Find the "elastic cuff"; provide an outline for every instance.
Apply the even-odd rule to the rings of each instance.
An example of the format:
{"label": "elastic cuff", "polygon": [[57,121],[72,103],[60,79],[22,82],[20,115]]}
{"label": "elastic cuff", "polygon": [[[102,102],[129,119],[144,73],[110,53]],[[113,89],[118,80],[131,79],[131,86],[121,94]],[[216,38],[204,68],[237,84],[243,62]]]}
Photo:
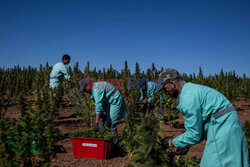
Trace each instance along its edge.
{"label": "elastic cuff", "polygon": [[95,111],[96,114],[102,114],[101,111]]}

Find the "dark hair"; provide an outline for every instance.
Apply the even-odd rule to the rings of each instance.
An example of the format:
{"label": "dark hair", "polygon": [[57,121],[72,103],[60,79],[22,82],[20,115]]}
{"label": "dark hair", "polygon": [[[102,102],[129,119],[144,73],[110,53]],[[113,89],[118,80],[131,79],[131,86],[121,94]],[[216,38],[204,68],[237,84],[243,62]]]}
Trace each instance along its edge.
{"label": "dark hair", "polygon": [[62,60],[70,60],[71,58],[68,54],[64,54],[62,58]]}

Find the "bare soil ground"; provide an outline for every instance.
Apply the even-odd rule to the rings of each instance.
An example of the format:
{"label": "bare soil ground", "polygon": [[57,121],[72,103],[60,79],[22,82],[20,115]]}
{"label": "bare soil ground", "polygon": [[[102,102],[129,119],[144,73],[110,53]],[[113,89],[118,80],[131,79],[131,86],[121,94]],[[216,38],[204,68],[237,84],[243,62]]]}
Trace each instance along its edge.
{"label": "bare soil ground", "polygon": [[[54,166],[65,167],[125,167],[128,161],[128,154],[112,155],[111,159],[105,160],[94,159],[80,158],[73,158],[72,142],[70,138],[66,137],[65,139],[61,140],[57,143],[58,149],[56,157],[52,158],[52,162]],[[60,115],[58,116],[56,121],[58,127],[61,131],[62,134],[67,134],[78,131],[84,129],[84,124],[81,119],[77,117],[72,107],[65,104],[63,108],[59,111]],[[162,129],[164,133],[164,136],[173,138],[185,132],[184,124],[184,120],[180,114],[178,119],[172,121],[166,122],[162,124]],[[243,100],[238,100],[233,103],[237,109],[238,115],[243,124],[246,120],[250,120],[250,103]],[[197,159],[201,159],[205,145],[205,141],[203,141],[195,145],[190,148],[188,154],[184,157],[194,157]],[[11,107],[6,114],[6,117],[17,118],[18,111]],[[118,131],[121,135],[122,128],[124,127],[124,123],[118,124]]]}

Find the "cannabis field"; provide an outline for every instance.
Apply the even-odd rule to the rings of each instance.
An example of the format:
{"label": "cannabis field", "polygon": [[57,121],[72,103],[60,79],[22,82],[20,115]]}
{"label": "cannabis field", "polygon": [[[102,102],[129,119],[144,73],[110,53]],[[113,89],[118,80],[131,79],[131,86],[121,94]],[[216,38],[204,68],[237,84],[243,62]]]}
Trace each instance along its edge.
{"label": "cannabis field", "polygon": [[[49,87],[49,77],[52,67],[47,64],[38,68],[16,66],[9,69],[0,68],[0,162],[0,166],[74,166],[95,167],[112,166],[116,167],[121,166],[143,166],[147,167],[156,166],[199,166],[199,162],[205,145],[205,140],[191,147],[187,155],[180,156],[175,155],[169,150],[164,150],[161,146],[160,140],[164,137],[173,138],[185,132],[184,121],[181,115],[176,109],[175,99],[163,95],[161,99],[157,95],[153,97],[154,109],[148,117],[144,117],[143,109],[144,105],[139,103],[140,92],[137,84],[140,79],[157,80],[159,74],[163,69],[156,69],[154,63],[147,71],[142,71],[138,63],[135,64],[135,71],[131,72],[125,60],[124,67],[121,71],[113,70],[112,65],[107,69],[98,70],[95,68],[91,68],[88,62],[84,69],[80,70],[77,62],[73,68],[69,67],[68,71],[74,82],[72,83],[65,80],[58,88],[51,90]],[[111,158],[107,160],[90,159],[73,157],[72,149],[71,136],[80,135],[91,135],[95,137],[107,137],[112,136],[107,128],[97,134],[93,134],[91,130],[93,127],[95,117],[94,108],[94,101],[88,96],[83,96],[77,91],[79,80],[85,77],[91,77],[95,80],[100,81],[104,80],[110,82],[118,88],[124,97],[128,110],[128,116],[119,122],[118,128],[121,150],[112,153]],[[225,73],[222,69],[219,74],[204,76],[201,67],[198,72],[191,75],[182,74],[182,78],[186,81],[209,86],[216,89],[225,95],[235,106],[247,137],[249,149],[250,149],[250,79],[245,76],[237,76],[234,71]]]}

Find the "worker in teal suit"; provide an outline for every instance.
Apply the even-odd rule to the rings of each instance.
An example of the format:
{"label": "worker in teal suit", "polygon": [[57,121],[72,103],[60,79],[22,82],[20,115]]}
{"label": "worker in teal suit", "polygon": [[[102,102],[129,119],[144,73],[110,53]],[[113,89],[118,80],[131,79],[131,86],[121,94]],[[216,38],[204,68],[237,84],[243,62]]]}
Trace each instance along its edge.
{"label": "worker in teal suit", "polygon": [[61,82],[62,83],[64,78],[68,79],[69,81],[73,81],[72,80],[69,74],[68,75],[67,69],[65,65],[69,64],[70,63],[70,59],[71,59],[69,55],[65,54],[64,56],[63,54],[62,60],[63,61],[59,62],[53,66],[53,68],[50,74],[50,88],[54,88],[58,86]]}
{"label": "worker in teal suit", "polygon": [[140,97],[140,101],[142,101],[146,98],[148,98],[147,103],[152,103],[152,98],[156,89],[157,89],[158,85],[157,83],[150,81],[147,82],[145,79],[145,83],[144,81],[142,89],[140,89],[140,93],[141,95]]}
{"label": "worker in teal suit", "polygon": [[107,125],[111,130],[113,132],[116,134],[113,139],[113,142],[116,146],[118,143],[118,134],[116,124],[117,126],[118,121],[125,117],[127,113],[127,108],[124,100],[119,90],[117,90],[114,86],[109,83],[105,81],[91,83],[90,79],[86,78],[85,78],[80,81],[80,92],[85,92],[91,94],[91,95],[95,102],[95,109],[96,117],[94,130],[97,131],[104,126],[104,125],[107,120]]}
{"label": "worker in teal suit", "polygon": [[183,81],[177,71],[173,69],[165,69],[159,76],[159,86],[156,92],[163,89],[165,93],[177,98],[177,108],[184,116],[186,132],[172,140],[163,139],[162,142],[165,148],[174,147],[174,152],[179,153],[186,153],[188,147],[198,143],[204,138],[206,141],[206,145],[200,165],[202,167],[249,167],[248,153],[248,149],[245,135],[244,134],[241,123],[239,119],[235,108],[226,98],[226,97],[214,89],[209,87]]}
{"label": "worker in teal suit", "polygon": [[[147,98],[147,100],[146,103],[144,104],[143,109],[144,112],[145,112],[146,117],[150,113],[150,111],[152,111],[154,107],[154,105],[152,99],[156,90],[158,88],[158,84],[152,81],[147,81],[147,80],[144,80],[140,82],[139,86],[140,85],[140,88],[142,88],[140,89],[140,93],[141,95],[139,101],[142,102],[145,98]],[[158,104],[159,106],[162,111],[163,106],[162,105],[163,105],[163,100],[162,100],[162,96],[161,96],[163,94],[159,95],[160,103]],[[162,114],[159,114],[159,117],[160,119],[164,120],[164,116]],[[147,111],[144,111],[144,110],[147,110]],[[147,108],[147,109],[144,108]]]}

